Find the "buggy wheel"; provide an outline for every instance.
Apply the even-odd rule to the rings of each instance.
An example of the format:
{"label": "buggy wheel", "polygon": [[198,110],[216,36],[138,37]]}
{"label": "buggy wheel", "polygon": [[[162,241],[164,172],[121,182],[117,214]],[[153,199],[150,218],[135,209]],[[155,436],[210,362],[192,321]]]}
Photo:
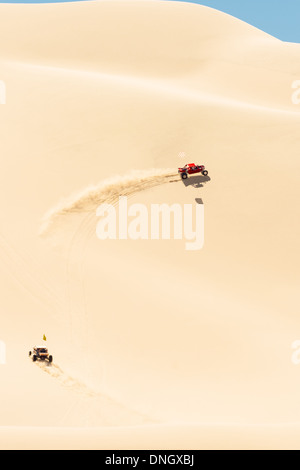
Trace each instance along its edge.
{"label": "buggy wheel", "polygon": [[37,361],[37,356],[35,355],[32,356],[32,361],[35,362]]}
{"label": "buggy wheel", "polygon": [[188,176],[187,173],[182,173],[182,177],[181,175],[182,179],[187,179]]}
{"label": "buggy wheel", "polygon": [[202,173],[203,176],[207,176],[208,175],[208,171],[207,170],[203,170]]}
{"label": "buggy wheel", "polygon": [[53,357],[54,356],[50,355],[48,361],[49,359],[49,363],[52,363],[53,361]]}
{"label": "buggy wheel", "polygon": [[29,351],[29,357],[31,357],[32,353],[33,352]]}

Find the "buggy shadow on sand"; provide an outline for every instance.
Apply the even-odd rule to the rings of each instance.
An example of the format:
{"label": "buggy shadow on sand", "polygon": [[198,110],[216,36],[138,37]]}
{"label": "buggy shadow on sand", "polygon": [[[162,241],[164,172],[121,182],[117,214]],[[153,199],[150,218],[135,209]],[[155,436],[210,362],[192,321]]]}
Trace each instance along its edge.
{"label": "buggy shadow on sand", "polygon": [[205,183],[211,180],[212,179],[208,176],[204,176],[200,175],[192,178],[184,179],[182,181],[185,186],[194,186],[195,188],[199,188],[203,187],[203,183]]}

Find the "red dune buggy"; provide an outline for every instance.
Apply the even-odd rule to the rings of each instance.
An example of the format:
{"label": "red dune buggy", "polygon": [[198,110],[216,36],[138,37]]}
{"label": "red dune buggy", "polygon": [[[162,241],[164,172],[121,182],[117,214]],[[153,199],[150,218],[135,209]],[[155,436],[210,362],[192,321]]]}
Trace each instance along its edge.
{"label": "red dune buggy", "polygon": [[204,176],[206,176],[208,175],[208,171],[206,170],[204,165],[197,165],[194,163],[188,163],[190,164],[186,164],[183,168],[178,168],[178,172],[181,176],[182,179],[184,179],[188,178],[188,175],[192,175],[195,174],[200,173]]}

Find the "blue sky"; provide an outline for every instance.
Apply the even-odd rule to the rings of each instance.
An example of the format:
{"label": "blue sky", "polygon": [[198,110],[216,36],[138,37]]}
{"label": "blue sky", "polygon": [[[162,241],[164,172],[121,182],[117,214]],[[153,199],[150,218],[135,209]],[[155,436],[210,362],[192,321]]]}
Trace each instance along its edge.
{"label": "blue sky", "polygon": [[[300,0],[200,0],[179,0],[186,2],[204,5],[223,11],[232,15],[284,41],[295,42],[300,43]],[[177,1],[175,0],[166,0],[169,1]]]}
{"label": "blue sky", "polygon": [[[243,20],[252,25],[284,41],[295,42],[300,43],[300,0],[180,0],[180,1],[205,5],[223,11]],[[8,0],[1,3],[48,3],[52,1],[56,3],[62,0]],[[163,0],[166,1],[178,1],[176,0]]]}

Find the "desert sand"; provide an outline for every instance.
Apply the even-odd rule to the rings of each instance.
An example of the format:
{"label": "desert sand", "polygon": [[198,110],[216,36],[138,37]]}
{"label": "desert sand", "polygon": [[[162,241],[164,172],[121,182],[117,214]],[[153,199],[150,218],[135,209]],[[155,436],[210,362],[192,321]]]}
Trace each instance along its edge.
{"label": "desert sand", "polygon": [[[0,80],[5,84],[6,104],[0,105],[1,192],[0,252],[1,310],[0,339],[2,344],[0,426],[0,449],[74,448],[115,449],[260,449],[299,448],[300,416],[299,404],[300,366],[293,358],[292,344],[300,338],[299,299],[299,141],[300,107],[292,102],[293,83],[300,78],[300,45],[285,43],[237,19],[207,7],[177,2],[111,0],[107,1],[44,5],[0,5]],[[187,251],[184,240],[99,239],[96,235],[98,205],[105,202],[117,206],[119,195],[127,195],[129,204],[143,204],[147,209],[153,204],[204,204],[205,242],[201,250]],[[44,333],[54,359],[53,365],[31,362],[27,352],[42,341]],[[210,177],[191,176],[184,185],[176,170],[190,161],[206,165]]]}

